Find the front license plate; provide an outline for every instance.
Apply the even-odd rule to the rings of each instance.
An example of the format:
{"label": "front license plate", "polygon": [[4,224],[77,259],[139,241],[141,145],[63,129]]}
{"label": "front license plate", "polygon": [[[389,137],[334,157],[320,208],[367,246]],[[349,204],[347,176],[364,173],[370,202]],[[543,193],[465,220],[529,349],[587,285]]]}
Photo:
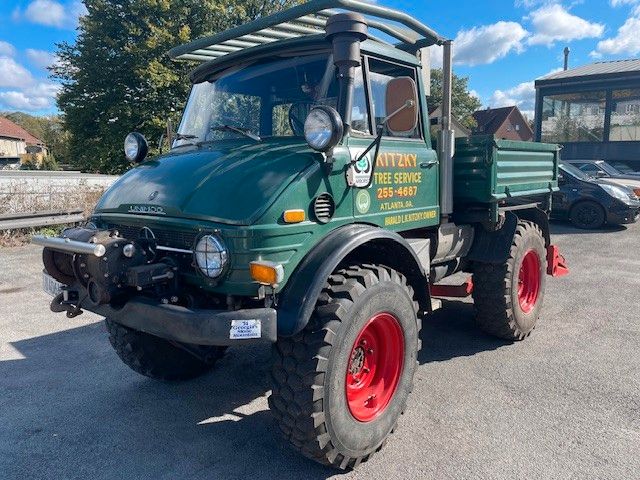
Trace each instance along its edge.
{"label": "front license plate", "polygon": [[257,339],[261,338],[261,320],[257,319],[251,319],[247,320],[231,320],[230,339],[234,340],[251,339]]}
{"label": "front license plate", "polygon": [[63,285],[48,274],[43,272],[43,290],[48,294],[54,297],[60,293],[61,293]]}

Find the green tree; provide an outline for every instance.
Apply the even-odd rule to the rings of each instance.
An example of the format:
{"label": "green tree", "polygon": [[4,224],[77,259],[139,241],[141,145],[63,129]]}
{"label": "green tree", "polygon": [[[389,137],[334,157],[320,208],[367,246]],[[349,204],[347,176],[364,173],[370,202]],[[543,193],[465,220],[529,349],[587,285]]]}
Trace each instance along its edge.
{"label": "green tree", "polygon": [[57,54],[61,60],[52,70],[53,76],[63,83],[57,104],[64,115],[64,125],[69,134],[69,156],[75,166],[87,171],[118,173],[129,167],[123,153],[122,144],[127,133],[134,130],[139,131],[147,137],[153,152],[168,120],[176,124],[190,87],[188,74],[195,64],[171,61],[166,53],[170,48],[197,38],[219,32],[300,2],[296,0],[201,0],[197,2],[190,0],[85,0],[88,14],[80,20],[78,35],[75,43],[59,43]]}
{"label": "green tree", "polygon": [[[452,113],[464,126],[471,129],[475,127],[476,123],[472,116],[473,113],[480,108],[482,104],[478,98],[470,93],[468,83],[470,78],[458,76],[454,74],[452,88]],[[442,95],[443,73],[442,69],[433,69],[431,72],[431,94],[428,98],[428,103],[430,107],[437,107],[441,105],[442,99]]]}

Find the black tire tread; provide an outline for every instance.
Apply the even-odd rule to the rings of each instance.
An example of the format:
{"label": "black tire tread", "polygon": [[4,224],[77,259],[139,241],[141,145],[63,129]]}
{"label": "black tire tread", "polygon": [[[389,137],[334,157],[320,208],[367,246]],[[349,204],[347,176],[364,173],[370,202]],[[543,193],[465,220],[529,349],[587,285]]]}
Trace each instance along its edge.
{"label": "black tire tread", "polygon": [[157,380],[170,381],[186,380],[194,378],[203,374],[210,370],[224,354],[226,347],[211,347],[207,361],[200,360],[186,351],[161,338],[129,328],[106,318],[105,322],[109,336],[109,341],[120,358],[129,368],[140,374]]}
{"label": "black tire tread", "polygon": [[[362,264],[342,269],[330,276],[317,302],[315,312],[308,326],[301,332],[293,337],[279,340],[273,347],[272,393],[269,399],[269,406],[284,437],[299,451],[308,458],[325,465],[339,468],[343,470],[355,468],[384,446],[386,440],[372,452],[357,458],[352,458],[342,455],[330,440],[322,410],[324,395],[324,378],[332,345],[337,333],[349,315],[351,307],[366,288],[383,281],[396,282],[404,287],[412,300],[417,315],[418,309],[413,290],[403,275],[389,268],[378,265]],[[419,335],[421,325],[419,319],[417,327]],[[418,340],[418,349],[422,346]]]}
{"label": "black tire tread", "polygon": [[[539,226],[532,222],[522,220],[518,223],[507,261],[502,264],[474,263],[474,270],[473,281],[474,287],[473,292],[474,306],[476,322],[482,330],[491,335],[508,340],[524,340],[534,331],[523,332],[515,321],[511,299],[512,289],[510,279],[515,267],[515,260],[524,236],[533,231],[543,239],[543,235]],[[544,258],[540,260],[546,262]]]}

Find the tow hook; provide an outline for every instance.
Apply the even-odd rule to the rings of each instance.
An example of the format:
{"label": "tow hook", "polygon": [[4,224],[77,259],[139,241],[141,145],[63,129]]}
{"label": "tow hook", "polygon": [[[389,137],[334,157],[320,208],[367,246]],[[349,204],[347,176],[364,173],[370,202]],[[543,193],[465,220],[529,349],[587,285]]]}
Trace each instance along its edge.
{"label": "tow hook", "polygon": [[[67,318],[74,318],[82,314],[83,310],[79,307],[84,299],[78,301],[77,305],[69,304],[69,297],[70,291],[64,290],[54,297],[50,305],[50,310],[55,313],[66,312]],[[75,293],[77,298],[77,292],[72,292]]]}

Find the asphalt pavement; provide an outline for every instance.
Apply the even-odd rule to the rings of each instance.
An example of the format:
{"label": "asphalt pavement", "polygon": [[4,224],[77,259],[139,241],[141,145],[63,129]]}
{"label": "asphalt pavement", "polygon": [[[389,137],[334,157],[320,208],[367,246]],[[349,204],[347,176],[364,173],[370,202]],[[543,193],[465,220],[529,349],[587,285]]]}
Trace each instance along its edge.
{"label": "asphalt pavement", "polygon": [[536,332],[525,342],[511,344],[483,335],[474,325],[470,302],[446,302],[443,309],[424,323],[416,382],[408,410],[386,448],[355,472],[337,473],[302,458],[281,441],[267,408],[269,347],[233,348],[211,373],[194,381],[177,384],[160,383],[141,377],[124,366],[112,351],[101,319],[88,313],[74,319],[48,312],[48,297],[40,291],[40,249],[32,246],[0,250],[0,477],[4,479],[245,479],[250,478],[343,479],[640,479],[640,224],[585,233],[562,224],[553,224],[554,239],[568,259],[572,275],[559,279],[549,279],[543,314]]}

